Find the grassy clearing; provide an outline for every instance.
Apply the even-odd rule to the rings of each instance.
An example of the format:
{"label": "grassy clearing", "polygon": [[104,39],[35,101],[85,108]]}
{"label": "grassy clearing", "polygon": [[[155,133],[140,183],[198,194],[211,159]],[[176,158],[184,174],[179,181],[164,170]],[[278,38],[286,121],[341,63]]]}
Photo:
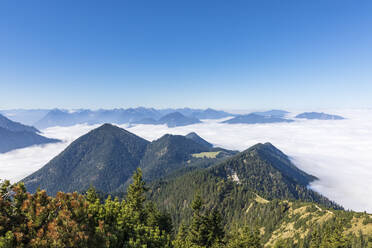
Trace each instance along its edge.
{"label": "grassy clearing", "polygon": [[218,152],[204,152],[200,153],[192,154],[192,157],[197,158],[216,158],[217,156],[220,152],[221,151],[216,151]]}

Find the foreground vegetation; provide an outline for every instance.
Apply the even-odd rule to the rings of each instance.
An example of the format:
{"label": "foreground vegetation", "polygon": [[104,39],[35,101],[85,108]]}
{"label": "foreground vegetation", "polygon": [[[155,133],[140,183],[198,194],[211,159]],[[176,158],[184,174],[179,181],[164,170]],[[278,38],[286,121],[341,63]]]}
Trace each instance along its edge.
{"label": "foreground vegetation", "polygon": [[203,202],[204,197],[200,194],[196,194],[191,204],[186,207],[190,209],[190,216],[181,220],[181,224],[174,228],[169,214],[159,211],[152,201],[146,201],[146,190],[141,171],[137,170],[133,177],[133,182],[128,188],[125,199],[121,200],[108,197],[103,201],[92,187],[86,194],[70,193],[59,193],[54,197],[48,196],[45,191],[39,190],[33,194],[28,193],[22,183],[11,185],[6,181],[1,184],[0,195],[0,247],[134,247],[138,248],[151,247],[199,248],[216,247],[236,248],[245,247],[321,247],[325,248],[342,247],[372,247],[372,217],[367,214],[324,209],[313,203],[292,202],[283,200],[273,200],[269,201],[257,195],[250,204],[245,217],[246,221],[242,222],[231,220],[217,208],[213,208]]}

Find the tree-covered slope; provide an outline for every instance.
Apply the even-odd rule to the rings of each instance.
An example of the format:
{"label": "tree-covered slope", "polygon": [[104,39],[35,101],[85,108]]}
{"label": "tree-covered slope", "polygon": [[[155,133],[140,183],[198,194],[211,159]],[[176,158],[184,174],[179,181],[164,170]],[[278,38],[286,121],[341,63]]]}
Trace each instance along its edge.
{"label": "tree-covered slope", "polygon": [[195,154],[203,152],[209,152],[210,148],[204,145],[198,143],[193,140],[180,135],[173,135],[167,134],[149,144],[143,157],[141,161],[141,167],[143,171],[144,178],[149,181],[163,177],[170,174],[175,171],[184,167],[188,165],[188,163],[192,158],[192,154]]}
{"label": "tree-covered slope", "polygon": [[53,195],[58,191],[68,192],[85,190],[91,185],[103,192],[110,193],[124,190],[130,183],[130,177],[137,167],[142,167],[146,181],[156,180],[171,174],[180,169],[187,168],[204,168],[235,154],[235,152],[218,148],[213,148],[200,144],[189,138],[179,135],[165,135],[151,143],[125,130],[109,124],[106,124],[77,139],[62,152],[42,168],[23,180],[29,190],[33,192],[39,187],[45,189],[48,193]]}
{"label": "tree-covered slope", "polygon": [[131,176],[139,164],[149,142],[135,135],[115,126],[106,124],[77,139],[61,153],[42,168],[23,180],[28,189],[33,193],[39,187],[46,190],[50,194],[54,195],[58,191],[68,192],[85,190],[91,185],[105,192],[111,192],[119,189]]}
{"label": "tree-covered slope", "polygon": [[256,145],[220,163],[205,169],[199,169],[188,172],[156,182],[152,185],[151,198],[158,203],[158,205],[168,210],[171,214],[175,224],[179,224],[181,220],[187,218],[191,213],[187,208],[196,192],[200,191],[207,204],[210,208],[219,208],[227,218],[228,224],[233,220],[239,221],[245,209],[249,206],[249,202],[256,197],[257,194],[269,200],[278,199],[285,199],[300,200],[310,202],[315,202],[325,206],[338,208],[340,207],[326,198],[307,188],[309,182],[315,179],[313,176],[309,175],[295,167],[285,155],[269,143]]}

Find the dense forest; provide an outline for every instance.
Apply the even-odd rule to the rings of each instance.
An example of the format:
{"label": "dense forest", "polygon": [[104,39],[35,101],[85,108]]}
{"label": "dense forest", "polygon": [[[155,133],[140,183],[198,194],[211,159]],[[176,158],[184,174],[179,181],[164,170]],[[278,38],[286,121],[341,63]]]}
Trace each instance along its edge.
{"label": "dense forest", "polygon": [[241,247],[321,247],[325,248],[342,247],[372,247],[372,219],[371,215],[340,210],[326,209],[313,203],[282,200],[267,200],[256,194],[245,217],[246,221],[237,221],[227,216],[217,208],[212,208],[205,203],[204,196],[200,193],[195,194],[191,203],[184,207],[192,213],[186,218],[181,220],[181,224],[176,228],[169,213],[162,211],[151,201],[147,199],[147,188],[142,177],[142,172],[138,168],[133,177],[133,183],[128,187],[126,195],[123,199],[108,197],[104,199],[91,187],[85,194],[58,192],[55,197],[48,196],[44,190],[37,190],[34,194],[28,193],[24,185],[20,183],[12,185],[7,181],[2,182],[0,192],[0,247],[139,247],[180,247],[184,248],[189,247],[197,248],[218,247],[236,248]]}

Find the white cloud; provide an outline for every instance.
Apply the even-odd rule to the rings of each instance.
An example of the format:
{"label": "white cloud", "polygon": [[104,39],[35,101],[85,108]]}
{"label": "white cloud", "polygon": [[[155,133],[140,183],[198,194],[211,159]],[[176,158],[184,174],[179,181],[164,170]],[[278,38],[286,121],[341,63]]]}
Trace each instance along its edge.
{"label": "white cloud", "polygon": [[[320,179],[312,184],[312,188],[349,209],[372,212],[372,199],[369,194],[372,190],[372,110],[350,110],[346,111],[325,111],[331,113],[343,115],[349,119],[337,121],[302,120],[290,123],[248,125],[240,124],[233,125],[229,124],[221,124],[214,120],[206,120],[202,123],[183,127],[169,128],[164,125],[139,125],[130,127],[120,126],[148,140],[154,140],[167,133],[184,135],[190,132],[194,131],[211,143],[225,148],[243,150],[259,142],[270,142],[285,153],[290,156],[297,166],[307,172],[316,176]],[[0,178],[6,177],[15,180],[19,179],[39,168],[65,148],[72,140],[98,126],[77,125],[73,127],[55,127],[44,130],[45,136],[63,139],[64,143],[22,149],[0,155]]]}
{"label": "white cloud", "polygon": [[33,146],[21,149],[14,150],[4,154],[0,154],[0,179],[7,179],[13,182],[20,180],[40,168],[66,148],[73,140],[86,133],[97,126],[78,125],[71,127],[54,127],[44,130],[43,135],[48,137],[61,139],[63,141],[59,143]]}

